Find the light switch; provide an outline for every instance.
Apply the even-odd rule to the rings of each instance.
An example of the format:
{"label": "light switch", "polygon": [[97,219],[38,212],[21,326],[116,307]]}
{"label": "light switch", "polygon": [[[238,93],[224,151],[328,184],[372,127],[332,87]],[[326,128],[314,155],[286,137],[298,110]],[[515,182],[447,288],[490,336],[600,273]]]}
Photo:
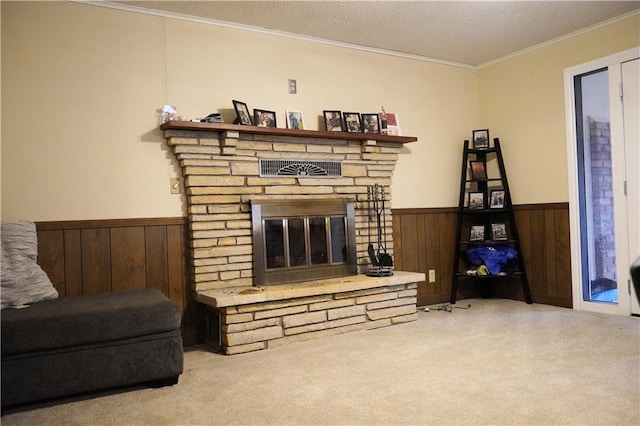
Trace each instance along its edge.
{"label": "light switch", "polygon": [[296,94],[297,92],[297,81],[294,79],[289,79],[288,82],[288,93],[291,94]]}

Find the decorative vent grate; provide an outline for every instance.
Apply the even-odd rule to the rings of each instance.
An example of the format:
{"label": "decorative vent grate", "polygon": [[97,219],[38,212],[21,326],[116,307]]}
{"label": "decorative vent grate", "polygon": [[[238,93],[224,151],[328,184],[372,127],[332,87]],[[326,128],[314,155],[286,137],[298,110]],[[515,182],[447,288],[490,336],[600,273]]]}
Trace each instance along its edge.
{"label": "decorative vent grate", "polygon": [[260,177],[278,177],[282,176],[301,177],[342,177],[342,163],[338,161],[302,160],[284,160],[260,159]]}

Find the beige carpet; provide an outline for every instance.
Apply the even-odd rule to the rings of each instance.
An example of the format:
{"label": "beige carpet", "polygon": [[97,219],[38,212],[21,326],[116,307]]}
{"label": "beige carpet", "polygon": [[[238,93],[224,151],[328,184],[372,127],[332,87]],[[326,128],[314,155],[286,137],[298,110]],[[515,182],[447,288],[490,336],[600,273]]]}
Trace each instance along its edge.
{"label": "beige carpet", "polygon": [[186,350],[184,373],[176,386],[157,389],[138,388],[133,390],[106,393],[7,411],[2,418],[2,425],[99,424],[394,424],[567,424],[640,425],[640,319],[579,312],[562,308],[497,299],[489,300],[475,299],[458,302],[457,306],[473,305],[467,310],[420,312],[417,322],[375,330],[357,332],[296,343],[264,351],[228,357],[193,348]]}

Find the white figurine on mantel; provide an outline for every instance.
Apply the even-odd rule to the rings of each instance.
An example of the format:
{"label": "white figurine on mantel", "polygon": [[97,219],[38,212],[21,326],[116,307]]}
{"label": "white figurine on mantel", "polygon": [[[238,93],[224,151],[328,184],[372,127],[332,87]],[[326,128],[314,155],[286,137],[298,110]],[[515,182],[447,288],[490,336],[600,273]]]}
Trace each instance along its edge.
{"label": "white figurine on mantel", "polygon": [[176,107],[168,104],[166,104],[162,109],[162,123],[168,122],[169,121],[176,120],[177,116],[177,112]]}

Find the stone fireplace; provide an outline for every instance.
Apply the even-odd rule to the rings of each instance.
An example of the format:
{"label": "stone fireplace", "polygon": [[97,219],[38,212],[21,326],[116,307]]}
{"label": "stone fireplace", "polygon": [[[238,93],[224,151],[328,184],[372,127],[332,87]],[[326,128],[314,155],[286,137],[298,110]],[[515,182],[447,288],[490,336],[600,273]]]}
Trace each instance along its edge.
{"label": "stone fireplace", "polygon": [[[279,129],[232,125],[171,121],[160,126],[181,167],[188,205],[193,281],[196,300],[206,305],[206,339],[208,344],[228,354],[264,349],[292,341],[353,330],[378,327],[415,320],[417,283],[424,280],[424,274],[396,271],[392,277],[368,277],[363,274],[370,265],[367,248],[370,241],[368,232],[367,187],[376,184],[389,188],[396,161],[404,143],[415,142],[415,138],[371,134]],[[387,227],[385,236],[388,252],[393,252],[392,229]]]}

